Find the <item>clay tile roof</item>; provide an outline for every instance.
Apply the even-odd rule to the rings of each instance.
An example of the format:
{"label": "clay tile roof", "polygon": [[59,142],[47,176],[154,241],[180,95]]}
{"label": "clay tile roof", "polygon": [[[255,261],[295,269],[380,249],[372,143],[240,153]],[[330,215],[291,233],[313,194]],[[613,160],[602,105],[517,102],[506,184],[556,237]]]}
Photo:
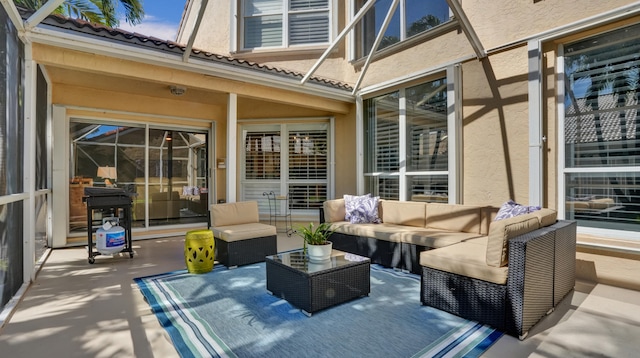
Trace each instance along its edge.
{"label": "clay tile roof", "polygon": [[[137,33],[133,33],[116,28],[111,28],[100,24],[92,23],[83,20],[70,18],[55,14],[50,14],[41,24],[78,32],[89,35],[103,38],[110,41],[121,42],[134,46],[140,46],[151,49],[183,55],[186,47],[173,41],[165,40]],[[197,49],[192,49],[191,57],[250,69],[284,77],[301,80],[305,74],[300,72],[290,70],[266,65],[222,55],[212,53]],[[316,76],[312,76],[308,81],[318,84],[347,91],[352,91],[352,86],[346,83]],[[18,8],[24,18],[30,16],[32,11]]]}

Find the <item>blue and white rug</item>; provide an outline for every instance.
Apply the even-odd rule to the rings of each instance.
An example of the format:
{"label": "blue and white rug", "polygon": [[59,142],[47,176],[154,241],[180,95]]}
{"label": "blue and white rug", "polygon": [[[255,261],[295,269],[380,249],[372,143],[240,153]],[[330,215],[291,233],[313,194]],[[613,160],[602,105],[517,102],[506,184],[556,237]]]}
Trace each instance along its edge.
{"label": "blue and white rug", "polygon": [[308,317],[284,300],[266,293],[265,263],[260,263],[229,270],[220,264],[207,274],[190,274],[185,270],[134,279],[162,325],[168,332],[178,353],[183,357],[445,357],[478,357],[502,335],[500,331],[420,304],[420,276],[383,268],[377,265],[371,265],[371,295],[314,313]]}

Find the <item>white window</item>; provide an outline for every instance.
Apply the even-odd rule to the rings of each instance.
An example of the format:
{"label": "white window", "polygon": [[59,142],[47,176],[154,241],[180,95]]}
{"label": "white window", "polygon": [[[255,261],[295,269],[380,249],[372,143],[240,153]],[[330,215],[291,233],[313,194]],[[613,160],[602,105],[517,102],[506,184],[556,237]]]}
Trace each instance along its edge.
{"label": "white window", "polygon": [[330,169],[328,164],[330,156],[329,143],[329,124],[309,124],[244,125],[242,131],[243,135],[244,149],[242,153],[242,168],[243,174],[241,186],[241,200],[258,200],[261,212],[268,212],[268,204],[262,193],[272,191],[278,195],[290,194],[291,200],[289,209],[295,214],[304,214],[311,213],[316,215],[323,202],[328,199],[329,189]]}
{"label": "white window", "polygon": [[[379,46],[376,50],[380,50],[399,42],[403,41],[436,27],[450,20],[450,12],[446,0],[400,0],[399,6],[397,7],[389,25]],[[359,57],[366,57],[371,50],[377,35],[380,31],[385,18],[393,1],[389,0],[378,0],[362,19],[358,30],[357,39],[358,47],[355,54]],[[365,0],[354,0],[354,15],[367,1]]]}
{"label": "white window", "polygon": [[448,119],[446,78],[442,78],[405,88],[376,97],[364,101],[365,179],[365,191],[385,199],[439,202],[448,202],[449,190]]}
{"label": "white window", "polygon": [[269,48],[286,48],[294,46],[326,44],[331,40],[331,0],[242,0],[242,47],[246,49]]}
{"label": "white window", "polygon": [[640,25],[634,25],[564,45],[563,65],[566,84],[561,87],[566,89],[563,105],[564,156],[563,161],[564,178],[563,182],[565,213],[566,219],[575,219],[582,228],[588,228],[585,232],[599,233],[603,230],[617,230],[616,235],[626,232],[637,240],[637,233],[640,229],[640,139],[640,118],[637,113],[640,103]]}

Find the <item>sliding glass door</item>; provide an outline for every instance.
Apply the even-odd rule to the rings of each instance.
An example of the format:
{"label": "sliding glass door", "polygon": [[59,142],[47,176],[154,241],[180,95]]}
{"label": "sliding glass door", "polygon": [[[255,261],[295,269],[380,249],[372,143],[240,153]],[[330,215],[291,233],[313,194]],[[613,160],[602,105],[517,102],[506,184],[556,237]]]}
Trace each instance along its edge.
{"label": "sliding glass door", "polygon": [[90,186],[123,188],[133,196],[133,213],[134,227],[141,227],[207,222],[208,192],[208,131],[180,130],[140,125],[72,121],[70,125],[71,148],[70,165],[71,170],[69,208],[70,217],[69,230],[75,232],[86,230],[86,209],[81,200],[85,187]]}

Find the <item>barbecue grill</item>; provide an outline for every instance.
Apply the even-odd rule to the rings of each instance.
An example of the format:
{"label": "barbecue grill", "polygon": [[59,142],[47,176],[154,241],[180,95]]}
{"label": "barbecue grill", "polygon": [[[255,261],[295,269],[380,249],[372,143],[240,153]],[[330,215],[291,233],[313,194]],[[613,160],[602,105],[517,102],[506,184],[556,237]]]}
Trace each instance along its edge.
{"label": "barbecue grill", "polygon": [[[130,259],[134,255],[131,244],[132,202],[131,193],[128,192],[121,188],[85,187],[83,200],[87,205],[88,243],[88,262],[92,265],[95,261],[95,256],[102,254],[98,251],[94,250],[93,237],[94,231],[93,227],[94,221],[94,210],[100,210],[103,212],[110,212],[114,217],[118,218],[118,222],[125,230],[125,245],[121,252],[129,252]],[[99,220],[101,224],[103,220]]]}

